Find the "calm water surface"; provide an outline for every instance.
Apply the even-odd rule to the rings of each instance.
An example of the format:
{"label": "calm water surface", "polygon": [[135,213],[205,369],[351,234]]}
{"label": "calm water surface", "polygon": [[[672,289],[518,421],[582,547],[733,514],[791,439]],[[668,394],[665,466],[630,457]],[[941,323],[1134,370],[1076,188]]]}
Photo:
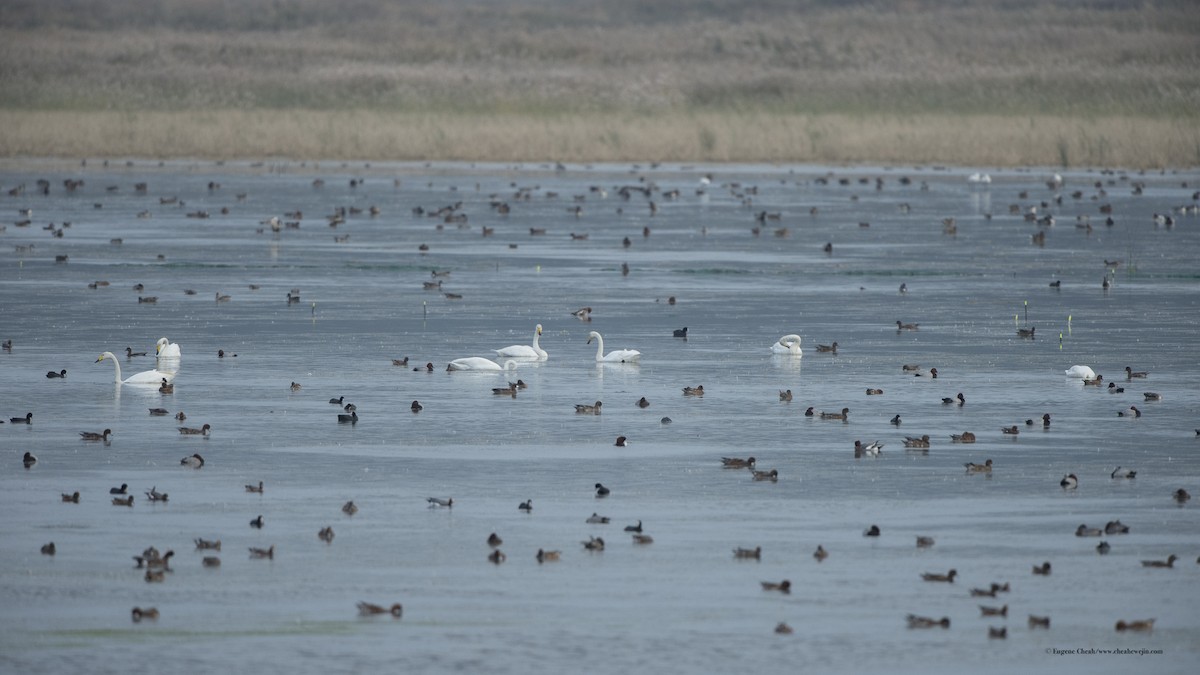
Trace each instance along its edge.
{"label": "calm water surface", "polygon": [[[120,672],[165,660],[191,670],[521,672],[793,672],[799,665],[826,672],[1190,671],[1200,653],[1200,524],[1196,499],[1178,506],[1175,489],[1200,495],[1200,230],[1200,217],[1177,211],[1194,203],[1200,174],[1069,172],[1052,188],[1049,170],[993,172],[990,186],[971,186],[966,172],[926,168],[715,166],[240,165],[190,163],[75,166],[33,161],[0,166],[5,231],[0,232],[0,337],[14,346],[0,354],[0,495],[0,669],[9,672]],[[183,347],[174,394],[118,384],[101,351],[117,352],[124,377],[154,367],[153,357],[125,358],[125,347],[151,352],[162,335]],[[540,322],[547,362],[522,362],[515,373],[444,372],[447,361],[530,341]],[[149,546],[177,552],[165,583],[148,584],[130,558]],[[1074,529],[1117,519],[1132,527],[1104,557]],[[590,330],[604,334],[605,349],[638,348],[641,365],[596,364]],[[1062,376],[1078,362],[1127,390],[1121,395]],[[149,416],[151,407],[187,412],[186,426],[212,425],[211,437],[182,437],[173,418]],[[721,467],[721,456],[753,456],[778,482]],[[404,618],[358,618],[354,603],[404,604]],[[803,358],[771,356],[768,345],[790,332],[803,336]],[[220,569],[202,568],[194,537],[222,540]],[[949,630],[908,630],[908,613],[952,620]],[[1157,619],[1153,633],[1115,633],[1116,620]],[[339,425],[330,397],[357,404],[359,422]],[[1052,649],[1162,650],[1148,655],[1051,654]],[[846,423],[803,416],[806,407],[852,410]],[[885,443],[881,457],[854,459],[853,441]],[[127,482],[134,508],[111,506],[108,488]],[[623,528],[640,520],[655,543],[636,547]],[[505,564],[487,563],[489,533],[501,535]],[[970,598],[968,590],[1008,581],[1011,593]],[[903,437],[931,435],[928,453],[905,452]],[[955,584],[924,583],[919,574],[954,568]],[[529,385],[514,398],[490,393],[518,376]],[[157,622],[131,623],[132,606],[159,608]],[[114,430],[111,444],[81,442],[79,431]],[[762,561],[735,561],[732,548],[762,546]],[[991,459],[993,475],[966,475],[962,464]],[[1179,555],[1174,569],[1144,569],[1139,561]],[[760,581],[792,581],[791,595],[761,591]],[[937,367],[940,378],[912,377],[902,364]],[[562,550],[562,562],[537,565],[536,549]],[[326,218],[339,207],[363,209],[332,228]],[[603,415],[575,415],[574,405],[601,400]],[[275,560],[250,560],[246,549],[273,545]],[[981,618],[978,605],[1008,606],[1008,617]],[[449,271],[440,289],[423,290],[432,269]],[[1028,629],[1028,614],[1051,616],[1051,630]],[[466,223],[426,215],[453,204]],[[454,497],[454,508],[427,508],[428,496]],[[1138,470],[1136,480],[1110,479],[1117,465]],[[166,505],[143,499],[152,486],[171,495]],[[950,433],[976,433],[975,445],[951,444]],[[608,542],[601,554],[580,546],[592,535]],[[178,463],[194,452],[207,461],[200,471]],[[1078,475],[1078,490],[1058,487],[1065,473]],[[683,397],[681,387],[704,385],[703,398]],[[1053,227],[1024,219],[1034,205]],[[337,535],[329,546],[315,536],[327,524]],[[275,233],[261,220],[299,221]],[[612,518],[608,526],[584,523],[593,512]],[[916,535],[934,536],[936,546],[917,550]],[[28,450],[40,459],[29,471],[18,460]],[[59,494],[79,490],[80,505],[62,503]],[[1051,428],[1024,425],[1049,411]],[[1133,404],[1144,412],[1134,420],[1116,415]],[[597,481],[613,489],[605,500],[593,496]],[[1004,626],[1008,639],[988,639],[988,628]],[[1125,365],[1150,376],[1127,383]],[[32,426],[6,422],[32,410]],[[592,306],[590,324],[570,312]],[[962,391],[966,406],[941,404]],[[1051,560],[1050,577],[1029,572]],[[264,495],[242,489],[263,480]]]}

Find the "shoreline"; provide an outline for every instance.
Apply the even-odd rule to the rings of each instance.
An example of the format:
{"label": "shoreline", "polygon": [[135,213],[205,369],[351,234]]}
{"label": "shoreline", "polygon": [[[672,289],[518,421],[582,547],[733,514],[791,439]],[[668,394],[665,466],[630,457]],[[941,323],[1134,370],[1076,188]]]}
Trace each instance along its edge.
{"label": "shoreline", "polygon": [[340,111],[301,109],[218,109],[187,111],[73,111],[0,109],[0,158],[86,158],[305,161],[652,163],[656,162],[862,165],[941,165],[1007,168],[1033,167],[1162,169],[1200,166],[1200,125],[1190,119],[1116,115],[1084,118],[1051,115],[883,114],[808,114],[773,111],[684,111],[552,113],[546,114],[424,111],[400,112],[360,109]]}

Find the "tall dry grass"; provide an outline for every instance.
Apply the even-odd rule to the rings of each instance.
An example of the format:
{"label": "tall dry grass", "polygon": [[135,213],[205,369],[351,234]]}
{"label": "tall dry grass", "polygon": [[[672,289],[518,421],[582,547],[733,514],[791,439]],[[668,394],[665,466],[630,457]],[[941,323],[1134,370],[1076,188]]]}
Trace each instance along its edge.
{"label": "tall dry grass", "polygon": [[231,159],[236,158],[510,161],[657,161],[861,163],[876,162],[887,164],[939,163],[988,166],[1123,166],[1148,168],[1200,165],[1200,127],[1177,120],[1110,116],[1089,120],[1054,116],[785,114],[772,112],[630,113],[580,113],[557,115],[351,111],[276,110],[228,110],[185,112],[29,112],[0,110],[0,156],[118,157]]}
{"label": "tall dry grass", "polygon": [[368,157],[598,160],[659,159],[860,161],[1150,165],[1200,163],[1194,130],[1200,123],[1200,15],[1188,0],[1013,2],[913,0],[905,3],[765,0],[640,1],[524,0],[417,2],[286,0],[114,0],[91,7],[72,0],[45,0],[9,6],[0,18],[0,154]]}

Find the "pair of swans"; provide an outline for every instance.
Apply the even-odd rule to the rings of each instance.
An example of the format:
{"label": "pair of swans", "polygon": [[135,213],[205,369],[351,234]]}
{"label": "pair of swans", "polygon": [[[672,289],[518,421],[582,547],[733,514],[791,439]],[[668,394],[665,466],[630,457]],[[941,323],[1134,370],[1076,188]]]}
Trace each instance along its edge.
{"label": "pair of swans", "polygon": [[542,333],[542,325],[538,324],[535,329],[532,345],[514,345],[497,350],[493,350],[501,357],[516,359],[535,359],[539,361],[544,361],[548,359],[548,353],[540,347],[539,338]]}
{"label": "pair of swans", "polygon": [[801,342],[801,336],[794,334],[790,334],[783,336],[771,345],[771,352],[776,355],[802,357]]}

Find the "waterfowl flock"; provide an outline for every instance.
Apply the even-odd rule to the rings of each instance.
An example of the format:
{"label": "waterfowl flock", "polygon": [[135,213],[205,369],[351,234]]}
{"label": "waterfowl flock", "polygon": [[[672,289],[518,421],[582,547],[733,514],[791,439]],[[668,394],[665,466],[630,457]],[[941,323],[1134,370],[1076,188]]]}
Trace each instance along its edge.
{"label": "waterfowl flock", "polygon": [[[528,574],[539,563],[563,560],[560,569],[571,569],[586,552],[589,566],[611,568],[631,564],[629,556],[661,556],[660,551],[679,552],[686,545],[689,559],[724,558],[737,542],[703,540],[695,530],[682,542],[648,513],[646,529],[657,535],[654,538],[639,530],[631,543],[643,545],[658,539],[654,545],[631,555],[630,539],[606,547],[601,534],[610,517],[592,515],[603,522],[587,523],[579,500],[607,496],[602,503],[618,524],[634,522],[639,505],[655,499],[675,501],[688,515],[671,525],[740,519],[754,528],[751,543],[759,538],[771,547],[770,561],[783,566],[754,577],[724,583],[752,590],[755,581],[780,595],[755,594],[754,602],[777,606],[756,615],[768,631],[786,611],[789,629],[805,634],[812,618],[798,602],[817,592],[813,585],[830,585],[840,567],[870,561],[873,550],[896,555],[902,538],[905,555],[920,555],[919,565],[895,561],[877,573],[916,599],[895,616],[897,626],[943,629],[948,634],[978,641],[988,637],[1016,642],[1023,633],[1023,623],[978,630],[962,629],[976,609],[961,586],[975,585],[994,597],[1002,584],[989,584],[988,569],[955,551],[963,534],[939,519],[908,521],[901,514],[878,509],[879,501],[867,499],[873,509],[842,533],[822,529],[822,542],[832,546],[817,545],[816,535],[801,534],[802,551],[775,546],[787,537],[774,535],[755,520],[774,505],[779,505],[779,522],[802,521],[806,528],[823,526],[812,513],[792,508],[797,498],[836,503],[838,489],[854,490],[865,485],[906,499],[943,498],[937,493],[940,484],[947,488],[956,504],[969,506],[973,499],[1009,499],[1015,504],[1034,493],[1039,500],[1075,499],[1061,510],[1042,517],[1058,521],[1063,550],[1045,554],[1054,560],[1055,574],[1049,581],[1074,575],[1074,567],[1063,560],[1084,550],[1095,560],[1110,563],[1111,575],[1138,575],[1143,565],[1149,574],[1194,575],[1191,557],[1177,557],[1200,544],[1187,528],[1194,506],[1188,506],[1188,489],[1195,489],[1195,459],[1183,459],[1168,488],[1158,462],[1149,461],[1142,453],[1115,454],[1111,433],[1126,441],[1146,432],[1161,440],[1164,418],[1177,420],[1182,407],[1195,405],[1195,397],[1160,357],[1140,350],[1127,358],[1144,371],[1125,366],[1126,358],[1084,354],[1072,349],[1072,338],[1106,330],[1078,314],[1066,334],[1064,353],[1052,353],[1052,319],[1038,316],[1044,335],[1036,340],[1014,339],[1012,323],[997,321],[988,327],[975,315],[976,308],[963,307],[966,317],[961,322],[936,318],[926,302],[931,284],[921,275],[897,297],[895,280],[886,282],[894,305],[904,305],[889,313],[855,317],[852,322],[825,302],[819,313],[804,308],[805,291],[796,292],[795,302],[782,293],[771,303],[747,304],[749,317],[721,318],[723,309],[699,294],[674,289],[678,303],[651,303],[667,294],[650,284],[670,285],[668,277],[647,281],[651,264],[631,264],[627,280],[620,273],[620,260],[576,271],[581,278],[601,278],[593,289],[550,308],[536,297],[536,274],[519,269],[524,261],[496,265],[507,276],[486,277],[457,260],[437,258],[453,244],[448,236],[474,227],[476,238],[482,221],[495,228],[493,238],[505,236],[503,222],[472,211],[468,189],[458,195],[469,203],[452,208],[435,220],[397,219],[397,227],[420,227],[429,240],[429,263],[419,271],[428,279],[428,267],[455,264],[454,276],[440,276],[433,283],[462,292],[456,299],[428,292],[428,322],[422,332],[405,328],[398,333],[402,342],[378,340],[379,356],[365,355],[362,340],[340,339],[353,330],[343,304],[361,312],[358,300],[339,298],[334,304],[305,289],[304,322],[285,329],[290,332],[282,340],[307,340],[304,330],[327,331],[322,338],[324,349],[312,350],[309,359],[279,358],[266,346],[240,346],[241,358],[212,361],[217,342],[210,335],[195,347],[183,327],[161,329],[190,345],[186,369],[179,362],[179,345],[164,338],[156,345],[154,369],[147,370],[152,354],[133,377],[123,377],[121,367],[140,356],[128,348],[124,365],[111,352],[102,352],[99,361],[112,361],[118,390],[111,418],[90,414],[86,419],[51,413],[47,398],[22,398],[15,385],[6,384],[12,425],[30,427],[19,431],[44,434],[48,428],[66,436],[75,434],[79,458],[71,460],[74,476],[102,460],[126,473],[138,501],[124,492],[112,496],[131,509],[114,509],[99,500],[110,517],[139,518],[151,509],[190,514],[203,499],[237,512],[237,528],[227,532],[198,524],[195,531],[187,534],[224,535],[235,552],[241,544],[263,570],[299,565],[306,548],[324,542],[323,552],[366,545],[362,528],[369,518],[394,518],[393,504],[379,505],[378,497],[351,494],[360,485],[345,478],[346,467],[361,471],[366,482],[383,480],[418,507],[424,499],[431,510],[416,517],[428,517],[448,540],[482,524],[474,519],[484,517],[492,521],[482,534],[472,533],[470,540],[478,547],[493,526],[505,534],[504,550],[487,554],[497,567],[486,566],[489,575]],[[334,514],[347,497],[353,496],[367,509],[360,517],[342,519],[337,542],[322,519],[300,524],[286,508],[292,459],[280,451],[290,445],[311,445],[332,456],[326,495],[316,490],[306,498],[314,502],[330,501],[321,511]],[[144,425],[178,406],[160,401],[179,401],[199,421],[212,423],[157,434],[152,442],[182,442],[186,450],[152,458],[160,464],[153,477],[171,491],[170,504],[165,493],[151,487],[144,500],[141,494],[151,470],[125,462],[130,446],[147,442],[139,433],[143,429],[118,415],[120,408],[136,406]],[[991,619],[1007,619],[1010,605],[1014,615],[1030,617],[1028,627],[1046,631],[1055,602],[1040,598],[1028,585],[1049,574],[1050,563],[1030,578],[1028,559],[1010,566],[1014,595],[1005,603],[980,607],[980,614]],[[562,448],[549,453],[555,460],[540,462],[536,470],[556,485],[557,492],[544,489],[546,478],[517,479],[508,471],[489,488],[472,483],[478,475],[473,460],[494,452],[487,460],[500,462],[512,445],[545,444]],[[55,354],[45,362],[27,364],[31,379],[21,385],[56,387],[54,397],[94,396],[85,385],[103,382],[110,401],[112,386],[103,372],[80,376],[87,364],[68,363],[69,350]],[[1151,528],[1114,502],[1113,514],[1076,516],[1066,511],[1080,504],[1134,493],[1143,501],[1157,500],[1163,509],[1160,539],[1175,536],[1170,544],[1142,542],[1140,535]],[[44,477],[61,471],[67,461],[47,444],[28,446],[41,457],[40,461],[23,446],[17,429],[3,429],[13,462],[23,454],[23,476]],[[162,577],[157,574],[144,578],[170,589],[176,580],[204,565],[207,573],[232,576],[245,556],[227,557],[223,570],[183,554],[173,560],[174,573]],[[578,209],[573,227],[591,226],[591,238],[571,243],[582,251],[603,245],[611,223],[599,224],[601,204],[608,205],[589,192],[587,210]],[[1154,390],[1123,395],[1137,397],[1139,407],[1129,406],[1118,387],[1105,389],[1091,384],[1110,384],[1087,365],[1066,369],[1076,360],[1086,360],[1107,372],[1126,371],[1126,383],[1144,379]],[[206,321],[218,322],[252,301],[253,293],[216,294],[218,304],[201,287]],[[1112,538],[1110,558],[1094,558],[1096,541],[1089,539],[1086,548],[1069,535],[1079,519],[1099,524],[1118,515],[1135,526],[1127,540],[1113,538],[1124,532],[1119,520],[1110,520],[1111,527],[1082,527],[1078,537]],[[1095,441],[1137,471],[1109,461],[1101,471],[1058,447]],[[71,503],[98,503],[96,496],[117,481],[88,486],[85,474],[47,492],[71,496]],[[389,465],[397,459],[420,458],[448,444],[443,464],[434,472],[418,465],[411,475],[391,475]],[[529,536],[534,523],[545,528],[543,517],[561,518],[566,512],[575,529],[559,533],[556,539]],[[363,592],[381,603],[363,615],[390,614],[400,619],[389,590]],[[973,367],[956,350],[1015,350]],[[809,347],[823,356],[802,360],[802,334],[847,341]],[[1124,608],[1107,603],[1107,614],[1097,612],[1096,626],[1108,633]],[[75,538],[70,530],[57,534],[57,562],[76,554],[70,540]],[[511,294],[514,300],[498,309],[485,308],[479,298],[486,293]],[[412,311],[403,307],[411,295],[373,298],[390,312]],[[672,235],[672,227],[656,226],[646,245],[630,246],[630,255]],[[1140,281],[1122,274],[1114,275],[1109,297],[1117,301],[1123,288]],[[1104,396],[1103,417],[1074,402],[1084,397]],[[855,250],[836,239],[828,264],[844,264],[847,251]],[[171,305],[168,292],[152,289],[161,298],[137,311],[156,312]],[[364,462],[358,451],[369,444],[381,447],[382,462]],[[290,290],[286,304],[281,290],[273,301],[280,312],[292,312],[297,304]],[[494,497],[503,501],[503,513],[481,514],[481,502]],[[224,387],[245,378],[250,383],[247,394],[226,390],[214,394],[214,384]],[[304,535],[276,542],[260,540],[259,535],[303,530]],[[152,599],[165,612],[163,622],[178,620],[179,611],[165,600]],[[502,312],[530,303],[532,311],[513,312],[502,328],[492,329]],[[734,555],[758,569],[763,546],[744,549],[754,555]],[[961,214],[956,223],[958,242],[968,237],[973,225]],[[294,233],[311,225],[261,234],[287,243]],[[1068,282],[1051,288],[1065,295],[1074,291],[1069,270],[1054,269]],[[1189,438],[1160,446],[1184,456],[1193,440]],[[835,556],[824,565],[790,569],[811,553],[818,561]],[[802,228],[792,227],[792,236],[774,241],[775,246],[798,245]],[[824,216],[807,212],[780,216],[818,224]],[[994,370],[1009,369],[1022,374],[996,386]],[[409,616],[425,614],[428,608],[403,596]],[[605,457],[613,446],[626,447],[627,436],[637,440],[620,458]],[[24,353],[21,336],[4,358],[17,362]],[[511,211],[505,216],[515,222],[526,202],[510,198]],[[232,406],[204,398],[232,396],[243,409],[231,413]],[[635,199],[654,192],[653,180],[636,181],[647,193],[631,190]],[[1045,227],[1047,251],[1053,248],[1055,237],[1071,236]],[[979,530],[995,528],[997,518],[980,514]],[[509,381],[519,372],[529,383],[528,394]],[[573,460],[594,465],[598,472],[587,478]],[[730,514],[714,514],[709,494],[718,504],[729,504]],[[571,281],[551,280],[549,266],[541,272],[548,283],[569,288]],[[351,228],[363,222],[348,213],[338,227]],[[261,515],[250,522],[256,530],[248,532],[245,523],[260,510],[272,517],[268,525]],[[854,542],[867,519],[877,520],[865,533],[870,538]],[[887,227],[886,218],[872,217],[871,233]],[[457,329],[446,328],[448,316],[463,330],[457,338],[444,337]],[[324,400],[336,392],[339,413],[325,407]],[[71,366],[70,379],[44,375]],[[660,220],[684,200],[665,206],[654,216]],[[324,434],[328,426],[341,434],[327,446]],[[668,586],[671,583],[646,569],[646,578]],[[474,565],[484,564],[485,551],[468,556]],[[1066,211],[1068,205],[1054,203],[1054,193],[1037,196]],[[991,186],[994,195],[1007,178],[998,174]],[[161,397],[163,385],[173,386],[175,399]],[[1033,327],[1019,329],[1016,337],[1033,338]],[[914,452],[882,452],[885,443]],[[610,350],[603,341],[640,348]],[[763,318],[761,309],[779,303],[771,317]],[[884,365],[878,355],[880,351],[896,350]],[[273,484],[270,493],[263,493],[260,475]],[[534,199],[552,199],[536,189],[527,191]],[[358,598],[347,596],[346,613],[351,613]],[[428,334],[450,343],[431,347]],[[311,313],[307,302],[312,296],[322,300]],[[121,612],[145,598],[131,596]],[[746,323],[732,339],[731,323]],[[670,428],[660,422],[667,412],[675,422]],[[345,393],[360,407],[347,410]],[[263,438],[248,432],[249,426],[263,429]],[[86,510],[62,504],[58,512]],[[413,362],[391,356],[412,352]],[[412,294],[426,290],[412,279]],[[898,428],[904,415],[904,429],[913,435],[901,436]],[[854,278],[855,291],[870,280]],[[347,576],[355,575],[354,562],[347,562]],[[936,549],[925,533],[939,535]],[[748,203],[757,196],[740,187]],[[925,571],[928,589],[915,577]],[[872,460],[853,462],[849,452],[854,443],[854,457]],[[827,237],[809,243],[817,251]],[[235,454],[256,455],[253,464]],[[430,544],[428,539],[412,542],[417,548]],[[1114,421],[1116,408],[1128,421]],[[493,356],[448,357],[462,354],[492,354]],[[836,301],[852,304],[853,293]],[[416,322],[424,319],[418,299]],[[175,473],[156,473],[169,464]],[[822,204],[822,214],[832,211],[832,204]],[[308,415],[314,401],[322,410]],[[191,450],[200,448],[211,464]],[[654,400],[653,416],[643,411]],[[528,494],[539,501],[536,514]],[[451,298],[467,311],[446,304]],[[161,334],[150,324],[134,324]],[[953,304],[956,300],[943,297],[938,303]],[[258,380],[271,379],[270,386],[259,386]],[[369,549],[356,549],[351,561]],[[180,469],[205,467],[203,471],[185,472]],[[456,496],[425,497],[425,492]],[[923,368],[916,363],[937,364],[937,368]],[[854,416],[846,404],[854,397]],[[103,431],[77,432],[81,426]],[[844,190],[847,195],[855,189],[853,181]],[[71,265],[77,267],[78,254],[71,256]],[[906,318],[891,326],[894,315]],[[1036,284],[1045,293],[1045,278]],[[916,185],[907,198],[918,197]],[[646,318],[656,311],[662,320]],[[394,415],[409,406],[402,419]],[[1063,477],[1057,489],[1050,481]],[[457,456],[463,446],[474,449]],[[454,312],[475,312],[470,318]],[[509,342],[530,342],[496,348]],[[675,329],[686,321],[692,328]],[[471,212],[471,221],[458,218]],[[1026,420],[1025,429],[1018,429],[1020,420]],[[904,569],[893,576],[892,566]],[[1137,333],[1127,324],[1121,330]]]}

